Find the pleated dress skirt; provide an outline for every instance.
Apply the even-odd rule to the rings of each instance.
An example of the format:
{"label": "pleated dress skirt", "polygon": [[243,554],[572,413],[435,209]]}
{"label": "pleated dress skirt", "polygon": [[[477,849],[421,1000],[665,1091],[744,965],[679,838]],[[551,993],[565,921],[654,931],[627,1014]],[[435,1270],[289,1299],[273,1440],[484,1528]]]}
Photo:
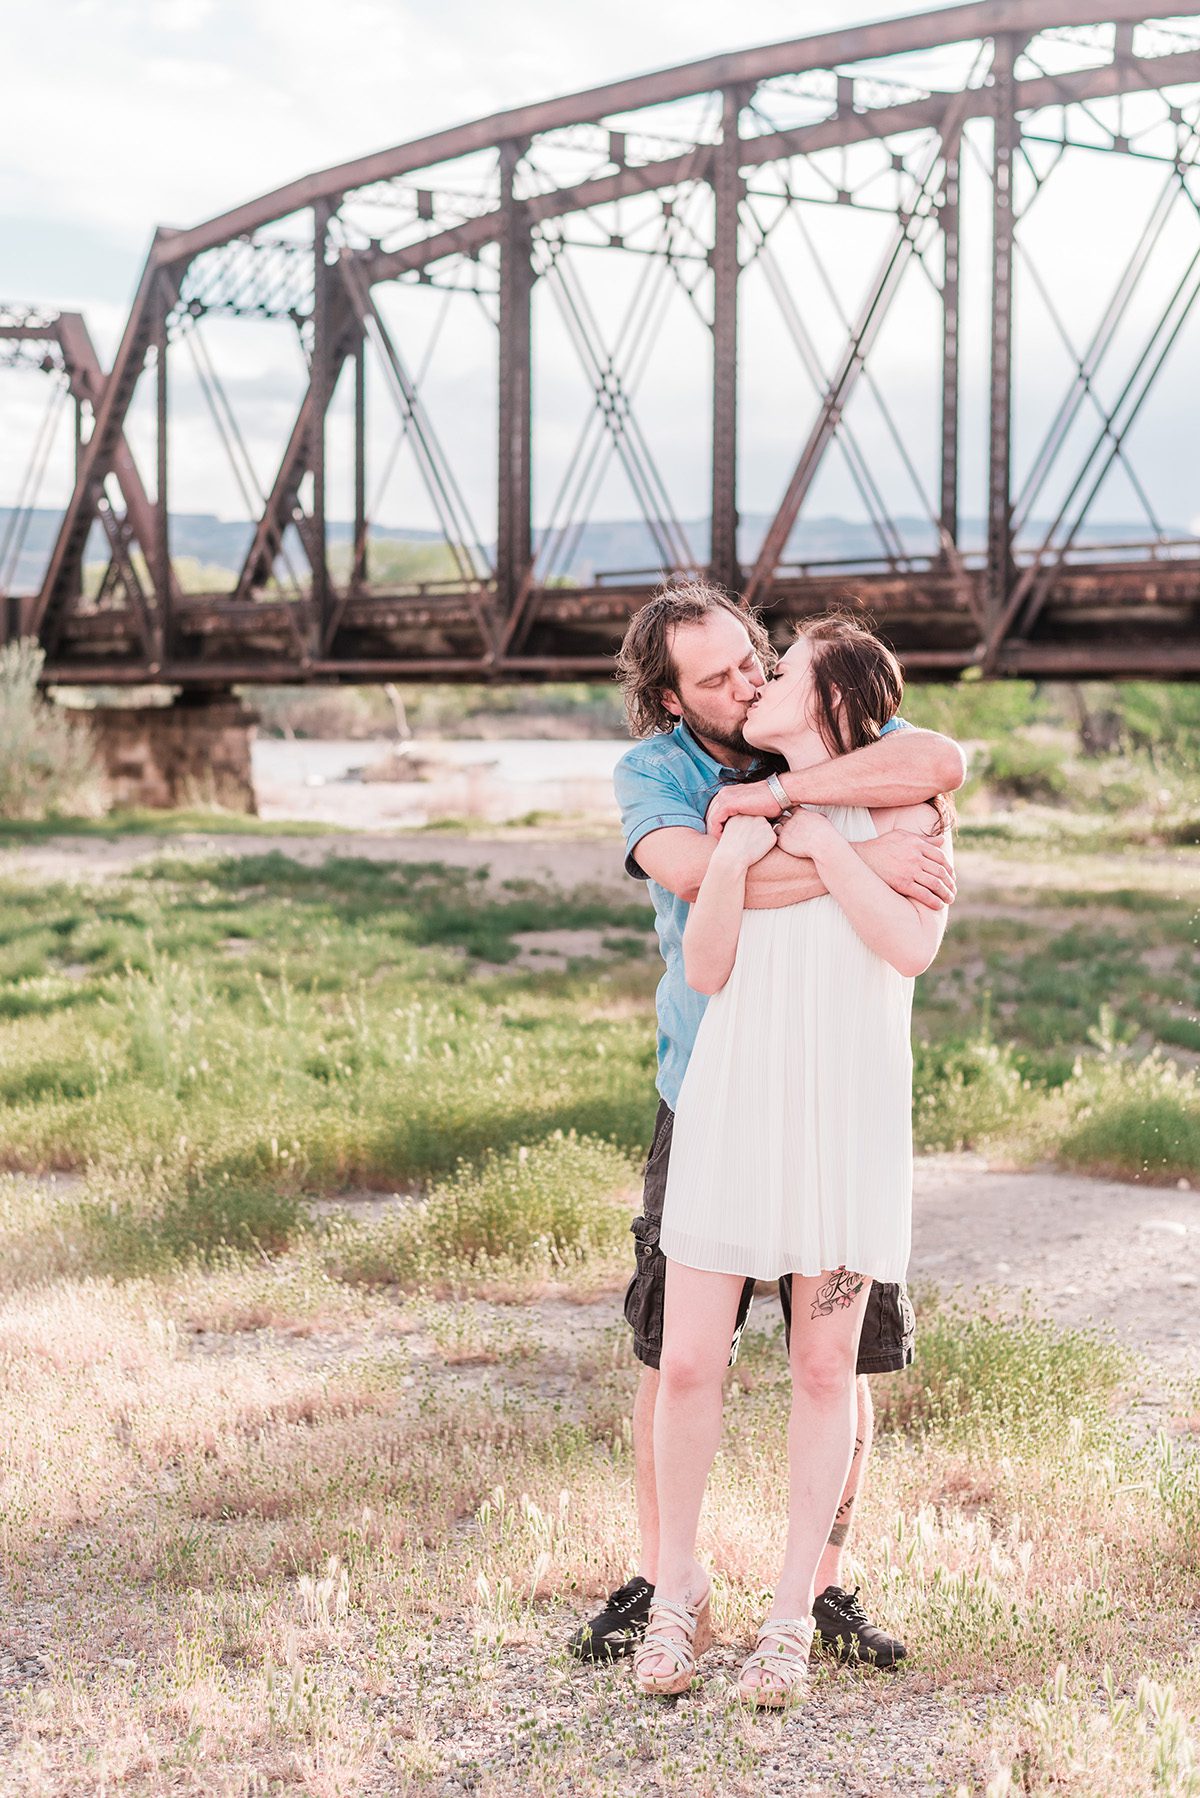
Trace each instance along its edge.
{"label": "pleated dress skirt", "polygon": [[[796,906],[744,912],[735,964],[726,986],[708,1002],[679,1096],[660,1234],[666,1257],[699,1269],[774,1280],[786,1272],[812,1277],[842,1266],[885,1282],[904,1280],[910,1254],[912,1178],[911,1089],[911,1005],[914,985],[864,944],[833,897],[824,896]],[[820,808],[850,842],[877,834],[865,808]]]}

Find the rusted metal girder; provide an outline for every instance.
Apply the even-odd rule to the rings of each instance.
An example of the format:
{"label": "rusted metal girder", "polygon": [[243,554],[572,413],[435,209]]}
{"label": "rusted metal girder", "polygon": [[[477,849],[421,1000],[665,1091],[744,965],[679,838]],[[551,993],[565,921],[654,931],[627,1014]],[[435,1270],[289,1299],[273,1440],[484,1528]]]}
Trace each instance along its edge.
{"label": "rusted metal girder", "polygon": [[336,276],[330,262],[329,224],[336,212],[336,201],[323,197],[313,207],[313,333],[310,386],[312,395],[310,463],[313,480],[313,508],[311,529],[307,546],[312,576],[312,596],[317,617],[317,636],[323,649],[332,634],[332,603],[327,553],[326,488],[326,420],[342,358],[336,358],[333,311]]}
{"label": "rusted metal girder", "polygon": [[1014,231],[1013,178],[1019,131],[1015,112],[1014,71],[1018,44],[1012,33],[996,37],[993,58],[993,116],[991,340],[990,351],[988,512],[987,516],[988,580],[985,602],[985,627],[991,635],[1003,611],[1012,575],[1011,495],[1011,451]]}
{"label": "rusted metal girder", "polygon": [[[1005,32],[1025,33],[1091,25],[1098,20],[1139,22],[1147,16],[1144,0],[1063,0],[978,0],[970,4],[722,55],[494,115],[303,177],[191,230],[175,232],[155,250],[161,262],[186,263],[206,249],[244,235],[349,189],[389,180],[510,141],[706,93],[754,85],[775,76],[796,74],[986,38]],[[1200,9],[1195,0],[1174,0],[1169,16],[1195,15]]]}
{"label": "rusted metal girder", "polygon": [[[76,478],[83,456],[82,419],[84,407],[94,413],[102,397],[106,380],[91,336],[82,314],[66,311],[35,325],[26,322],[0,325],[0,338],[53,342],[58,347],[69,392],[75,405]],[[128,535],[132,535],[149,559],[158,528],[155,504],[149,497],[123,431],[117,435],[111,467],[125,507],[125,520],[119,520],[106,506],[98,513],[109,540],[111,553],[122,565],[131,592],[135,585],[127,565]]]}
{"label": "rusted metal girder", "polygon": [[960,257],[961,253],[960,166],[962,143],[961,128],[956,132],[948,129],[943,136],[943,191],[939,214],[943,246],[942,307],[943,311],[940,479],[940,503],[939,520],[944,544],[958,544],[960,370]]}
{"label": "rusted metal girder", "polygon": [[[803,155],[942,126],[948,96],[936,95],[902,103],[839,114],[817,123],[742,139],[740,168],[757,168],[787,155]],[[1018,114],[1200,81],[1200,51],[1186,51],[1126,64],[1109,63],[1053,76],[1028,77],[1015,85],[1014,110]],[[621,169],[615,173],[531,197],[524,203],[534,224],[708,175],[713,150],[707,149],[699,160],[695,152]],[[372,283],[415,272],[453,255],[472,254],[501,235],[501,212],[494,210],[399,249],[362,251],[362,262]],[[961,119],[991,116],[992,98],[988,88],[967,91]]]}
{"label": "rusted metal girder", "polygon": [[503,216],[500,255],[498,344],[498,459],[496,590],[500,612],[512,615],[529,578],[532,562],[532,298],[534,279],[530,222],[516,191],[516,177],[525,145],[509,140],[500,145],[501,212]]}
{"label": "rusted metal girder", "polygon": [[721,140],[711,158],[714,211],[714,238],[711,256],[713,291],[712,314],[712,454],[710,572],[716,582],[732,592],[741,587],[741,575],[738,551],[737,452],[739,221],[742,196],[740,125],[742,95],[736,88],[724,92]]}
{"label": "rusted metal girder", "polygon": [[[109,377],[94,366],[72,391],[96,416],[34,614],[57,678],[234,680],[379,678],[422,671],[434,678],[499,679],[601,671],[631,610],[651,589],[638,572],[565,592],[533,554],[533,293],[558,309],[595,404],[563,485],[567,551],[612,458],[629,480],[664,574],[696,567],[682,515],[639,414],[638,388],[657,329],[650,285],[614,331],[579,273],[587,245],[658,260],[663,290],[682,294],[711,335],[710,574],[733,590],[743,582],[738,555],[739,296],[750,264],[760,267],[819,399],[816,420],[797,429],[796,464],[744,589],[780,630],[816,606],[858,595],[917,672],[980,666],[1001,674],[1059,665],[1074,645],[1081,670],[1192,669],[1200,630],[1200,555],[1141,559],[1076,552],[1080,524],[1200,294],[1200,265],[1171,295],[1115,406],[1105,411],[1096,377],[1171,208],[1158,203],[1014,504],[1029,518],[1048,470],[1058,476],[1081,409],[1099,410],[1098,435],[1042,545],[1015,538],[1012,457],[1015,268],[1028,252],[1014,212],[1012,179],[1028,138],[1054,136],[1030,115],[1141,92],[1200,86],[1200,46],[1165,33],[1136,35],[1145,7],[1126,0],[991,0],[714,58],[501,114],[313,174],[194,229],[157,234]],[[179,596],[170,566],[170,341],[206,310],[295,320],[308,356],[308,384],[232,595]],[[374,296],[378,283],[409,277],[472,290],[496,326],[496,529],[494,550],[479,540],[455,468],[432,425],[420,354]],[[840,351],[814,337],[806,299],[779,262],[771,205],[780,198],[799,220],[812,192],[787,171],[850,165],[864,142],[884,145],[897,181],[895,203],[830,177],[824,202],[895,213],[886,255],[853,321],[836,279],[811,252],[846,337]],[[964,156],[989,145],[973,119],[993,122],[990,373],[967,416],[988,416],[987,554],[966,557],[959,539],[962,297],[959,190]],[[369,585],[368,372],[381,375],[456,567],[457,581],[408,594]],[[941,310],[929,362],[940,407],[940,452],[917,479],[902,409],[889,411],[869,359],[907,269],[932,282]],[[788,567],[787,544],[832,443],[838,443],[883,553],[878,564]],[[328,556],[326,415],[348,359],[353,361],[353,517],[348,575],[332,579]],[[884,58],[977,41],[992,47],[994,70],[949,94],[890,81]],[[926,537],[911,537],[848,407],[861,383],[918,495]],[[1097,24],[1115,28],[1110,59],[1048,75],[1020,50],[1049,29]],[[153,353],[158,495],[146,497],[124,440],[129,403]],[[431,184],[406,188],[407,244],[368,240],[359,191],[425,171]],[[108,532],[113,558],[97,604],[81,595],[82,553],[94,517]],[[270,588],[290,527],[298,530],[312,576],[285,604]],[[711,95],[689,148],[653,113],[639,139],[637,112]],[[1168,92],[1161,108],[1177,129],[1173,196],[1183,189],[1200,128]],[[596,174],[564,185],[557,133],[573,126]],[[784,129],[795,87],[776,78],[812,74],[802,97],[828,102],[827,116]],[[434,188],[436,165],[475,156],[470,183]],[[255,240],[275,219],[309,212],[312,244],[287,230]],[[1143,154],[1118,119],[1111,151]],[[476,182],[481,151],[496,155],[499,177]],[[104,498],[110,474],[123,489],[124,518]],[[1200,16],[1200,0],[1185,0],[1170,17]],[[1147,151],[1171,171],[1170,145]],[[298,497],[311,478],[311,516]]]}
{"label": "rusted metal girder", "polygon": [[931,191],[939,165],[945,160],[947,142],[956,146],[965,110],[965,93],[950,98],[945,110],[938,143],[913,206],[901,217],[849,339],[779,507],[766,532],[760,552],[744,590],[747,604],[760,604],[769,591],[802,506],[878,336],[920,232],[931,213]]}
{"label": "rusted metal girder", "polygon": [[[93,430],[81,454],[79,474],[58,535],[40,594],[32,609],[30,627],[52,654],[68,598],[81,584],[83,553],[106,476],[114,470],[124,442],[124,423],[130,401],[156,332],[155,297],[159,289],[159,270],[152,247],[114,363],[94,410]],[[147,509],[139,539],[145,553],[150,554],[154,540],[153,514]],[[161,230],[156,234],[155,245],[163,237]]]}

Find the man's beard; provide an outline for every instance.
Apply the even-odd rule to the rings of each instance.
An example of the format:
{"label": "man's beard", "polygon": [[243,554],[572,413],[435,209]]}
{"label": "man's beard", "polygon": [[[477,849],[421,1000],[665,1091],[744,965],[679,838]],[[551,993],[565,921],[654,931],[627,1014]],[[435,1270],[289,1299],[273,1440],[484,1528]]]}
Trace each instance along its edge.
{"label": "man's beard", "polygon": [[759,753],[745,738],[742,725],[732,730],[705,717],[699,713],[681,705],[681,716],[693,735],[702,740],[732,753],[753,756]]}

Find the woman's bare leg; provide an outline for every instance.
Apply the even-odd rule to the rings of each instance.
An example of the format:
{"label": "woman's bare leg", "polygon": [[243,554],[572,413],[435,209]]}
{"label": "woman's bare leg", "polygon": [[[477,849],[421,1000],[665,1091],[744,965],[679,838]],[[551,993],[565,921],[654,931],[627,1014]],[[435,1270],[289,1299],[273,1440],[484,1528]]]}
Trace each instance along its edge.
{"label": "woman's bare leg", "polygon": [[[654,1451],[659,1529],[659,1546],[655,1597],[692,1607],[703,1596],[709,1580],[695,1558],[695,1543],[704,1491],[721,1432],[723,1380],[743,1286],[742,1276],[705,1272],[668,1260],[665,1290],[663,1343],[654,1413]],[[667,1656],[646,1663],[650,1673],[675,1671]]]}
{"label": "woman's bare leg", "polygon": [[857,1415],[855,1365],[870,1279],[843,1268],[812,1278],[793,1277],[793,1319],[791,1341],[793,1396],[788,1435],[790,1474],[789,1528],[786,1554],[770,1615],[783,1620],[811,1616],[816,1570],[828,1540],[853,1456]]}

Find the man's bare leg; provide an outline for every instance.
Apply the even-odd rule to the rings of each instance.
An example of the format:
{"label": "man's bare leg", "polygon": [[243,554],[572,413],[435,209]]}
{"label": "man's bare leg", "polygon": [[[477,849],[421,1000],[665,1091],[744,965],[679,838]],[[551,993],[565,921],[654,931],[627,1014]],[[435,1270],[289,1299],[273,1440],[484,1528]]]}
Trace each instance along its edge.
{"label": "man's bare leg", "polygon": [[654,1413],[659,1384],[658,1369],[643,1366],[635,1398],[633,1412],[633,1440],[635,1495],[641,1547],[636,1572],[652,1585],[656,1583],[659,1545],[659,1523],[654,1454]]}
{"label": "man's bare leg", "polygon": [[873,1441],[874,1425],[873,1400],[867,1376],[859,1375],[856,1381],[857,1417],[854,1454],[827,1545],[818,1564],[815,1583],[815,1592],[820,1593],[832,1585],[842,1587],[842,1560]]}

